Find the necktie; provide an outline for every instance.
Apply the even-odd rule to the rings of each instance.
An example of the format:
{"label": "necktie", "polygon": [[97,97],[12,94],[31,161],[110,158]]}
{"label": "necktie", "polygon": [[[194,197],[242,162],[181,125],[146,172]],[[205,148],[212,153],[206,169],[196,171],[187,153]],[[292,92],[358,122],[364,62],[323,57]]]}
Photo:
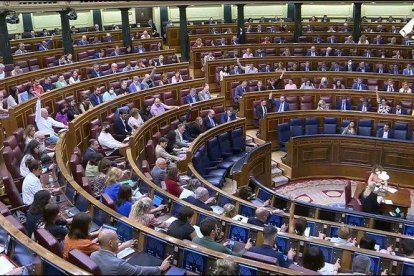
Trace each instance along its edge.
{"label": "necktie", "polygon": [[281,103],[280,104],[278,112],[282,112],[284,110],[283,106],[284,108],[284,103],[283,102]]}
{"label": "necktie", "polygon": [[362,90],[362,88],[361,84],[358,84],[358,90]]}
{"label": "necktie", "polygon": [[100,98],[101,97],[97,96],[97,100],[98,104],[102,103],[100,102]]}
{"label": "necktie", "polygon": [[381,69],[379,69],[379,73],[383,73],[383,70]]}
{"label": "necktie", "polygon": [[363,106],[362,111],[362,112],[366,112],[367,110],[366,111],[366,106]]}
{"label": "necktie", "polygon": [[339,70],[338,66],[337,68],[336,66],[335,71],[338,72]]}
{"label": "necktie", "polygon": [[343,101],[342,106],[342,110],[346,110],[346,105]]}
{"label": "necktie", "polygon": [[212,126],[213,126],[214,128],[215,124],[214,120],[210,117],[210,121]]}

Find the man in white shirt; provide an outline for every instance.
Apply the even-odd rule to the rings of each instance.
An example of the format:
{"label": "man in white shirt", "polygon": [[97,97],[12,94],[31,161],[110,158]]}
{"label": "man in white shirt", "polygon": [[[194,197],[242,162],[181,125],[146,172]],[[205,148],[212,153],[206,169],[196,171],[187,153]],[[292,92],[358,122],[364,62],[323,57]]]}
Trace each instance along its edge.
{"label": "man in white shirt", "polygon": [[22,186],[22,195],[23,203],[27,205],[31,205],[33,202],[35,193],[43,189],[42,185],[39,178],[42,172],[42,167],[40,161],[32,159],[28,162],[27,166],[30,172],[24,179]]}
{"label": "man in white shirt", "polygon": [[106,121],[102,123],[102,129],[98,137],[98,140],[99,144],[103,147],[106,156],[118,156],[120,155],[119,150],[121,148],[127,147],[129,145],[126,143],[120,142],[115,139],[111,134],[109,131],[110,129],[110,123]]}
{"label": "man in white shirt", "polygon": [[4,64],[0,63],[0,79],[4,79],[6,75],[5,74],[5,70],[4,72],[5,67]]}
{"label": "man in white shirt", "polygon": [[107,102],[116,98],[117,96],[112,86],[110,89],[103,94],[103,102]]}
{"label": "man in white shirt", "polygon": [[183,148],[183,147],[187,147],[191,144],[189,142],[183,139],[183,135],[185,131],[185,124],[181,123],[180,123],[175,131],[176,135],[176,144],[177,146]]}
{"label": "man in white shirt", "polygon": [[258,69],[254,67],[254,65],[253,64],[249,64],[245,66],[242,66],[239,59],[237,59],[237,63],[240,68],[245,71],[246,74],[251,73],[257,73],[258,71]]}
{"label": "man in white shirt", "polygon": [[67,129],[69,127],[64,124],[55,120],[49,116],[47,109],[43,108],[41,108],[41,102],[39,98],[36,103],[35,118],[35,120],[38,130],[41,131],[47,135],[49,135],[45,142],[47,144],[52,144],[56,143],[58,139],[58,135],[55,132],[53,128],[54,127],[63,129]]}

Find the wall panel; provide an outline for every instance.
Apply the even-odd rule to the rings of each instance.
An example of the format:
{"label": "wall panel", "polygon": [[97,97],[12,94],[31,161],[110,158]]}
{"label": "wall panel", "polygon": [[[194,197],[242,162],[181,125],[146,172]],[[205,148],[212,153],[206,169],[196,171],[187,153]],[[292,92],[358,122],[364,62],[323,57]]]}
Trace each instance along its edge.
{"label": "wall panel", "polygon": [[[61,28],[61,21],[60,14],[56,12],[47,12],[43,13],[32,13],[32,17],[33,27],[35,31],[40,31],[44,28],[48,29]],[[77,28],[82,27],[88,27],[93,26],[93,18],[92,11],[77,11],[78,16],[77,20],[70,20],[70,26],[76,26]]]}
{"label": "wall panel", "polygon": [[[245,19],[248,19],[249,17],[256,18],[264,17],[269,18],[273,18],[276,16],[285,18],[286,16],[287,18],[287,4],[262,5],[258,4],[256,5],[245,5],[244,10],[245,15]],[[232,18],[237,18],[237,5],[232,5]]]}
{"label": "wall panel", "polygon": [[[187,20],[189,21],[200,20],[207,20],[211,17],[216,20],[221,20],[224,16],[223,10],[223,6],[221,5],[210,5],[206,6],[188,6],[187,9]],[[168,10],[168,18],[174,22],[178,22],[179,20],[179,11],[178,7],[169,7]]]}
{"label": "wall panel", "polygon": [[24,31],[23,22],[23,18],[22,14],[19,14],[19,18],[20,20],[18,24],[7,24],[7,26],[9,34],[22,33]]}
{"label": "wall panel", "polygon": [[302,17],[307,19],[308,18],[315,16],[319,18],[323,17],[324,14],[328,15],[328,17],[341,17],[345,18],[348,17],[352,17],[353,11],[353,5],[351,4],[340,4],[336,5],[302,5]]}
{"label": "wall panel", "polygon": [[[112,10],[107,9],[101,11],[103,24],[105,26],[114,24],[118,25],[122,24],[121,13],[122,12],[118,9],[110,9]],[[132,9],[132,7],[129,11],[129,20],[130,24],[134,24],[136,23],[135,14],[135,9]]]}
{"label": "wall panel", "polygon": [[410,3],[411,4],[396,3],[388,4],[380,3],[377,3],[373,4],[363,4],[361,8],[362,17],[363,16],[372,17],[376,17],[380,16],[385,17],[391,16],[396,17],[403,17],[407,16],[410,18],[412,18],[414,14],[412,11],[413,7],[414,9],[414,4]]}

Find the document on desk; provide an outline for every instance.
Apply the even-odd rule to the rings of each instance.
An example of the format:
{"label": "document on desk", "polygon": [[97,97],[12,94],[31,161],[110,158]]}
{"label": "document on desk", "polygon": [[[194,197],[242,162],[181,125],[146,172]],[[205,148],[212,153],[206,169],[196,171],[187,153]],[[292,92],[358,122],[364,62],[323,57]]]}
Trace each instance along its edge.
{"label": "document on desk", "polygon": [[393,195],[396,191],[397,193],[397,189],[390,187],[388,187],[388,192],[392,193]]}
{"label": "document on desk", "polygon": [[388,205],[392,205],[393,203],[393,201],[391,200],[384,200],[384,203]]}
{"label": "document on desk", "polygon": [[177,218],[172,216],[173,217],[168,218],[165,222],[166,224],[170,224],[176,220],[177,220]]}
{"label": "document on desk", "polygon": [[199,226],[193,226],[198,237],[201,238],[203,237],[203,234],[202,234]]}
{"label": "document on desk", "polygon": [[117,253],[117,257],[123,259],[128,256],[134,253],[135,251],[132,247],[128,247]]}

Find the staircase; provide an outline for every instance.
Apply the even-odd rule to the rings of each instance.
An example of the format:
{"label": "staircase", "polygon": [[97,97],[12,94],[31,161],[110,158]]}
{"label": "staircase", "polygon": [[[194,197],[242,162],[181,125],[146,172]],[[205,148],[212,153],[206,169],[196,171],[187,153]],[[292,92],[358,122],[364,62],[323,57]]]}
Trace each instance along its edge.
{"label": "staircase", "polygon": [[272,175],[272,179],[273,187],[278,187],[282,185],[286,184],[289,182],[289,178],[283,175],[283,171],[278,167],[278,163],[274,161],[272,161],[272,172],[271,170]]}

